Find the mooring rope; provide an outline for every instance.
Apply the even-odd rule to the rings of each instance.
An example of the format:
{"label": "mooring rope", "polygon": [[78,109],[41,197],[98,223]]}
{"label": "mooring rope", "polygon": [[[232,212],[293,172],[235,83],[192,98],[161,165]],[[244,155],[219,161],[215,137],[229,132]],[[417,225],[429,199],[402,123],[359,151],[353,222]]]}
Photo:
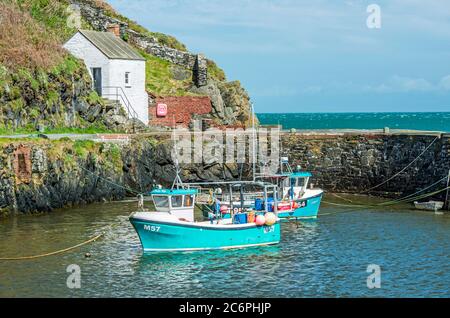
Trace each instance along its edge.
{"label": "mooring rope", "polygon": [[440,137],[436,137],[422,152],[422,153],[406,166],[401,170],[394,175],[389,178],[381,183],[362,192],[359,193],[361,194],[366,193],[381,186],[382,185],[386,184],[388,182],[393,179],[406,170],[420,158],[439,138]]}
{"label": "mooring rope", "polygon": [[343,198],[345,197],[339,196],[339,195],[335,193],[331,193],[332,195],[340,199],[348,202],[353,203],[353,201],[349,199]]}
{"label": "mooring rope", "polygon": [[63,249],[43,254],[28,256],[16,257],[12,257],[0,258],[0,261],[7,261],[24,260],[28,260],[46,257],[50,256],[64,253],[80,247],[88,244],[97,240],[102,237],[106,233],[101,233],[101,234],[94,236],[96,237],[91,238],[88,240],[73,246]]}
{"label": "mooring rope", "polygon": [[[27,260],[36,259],[56,255],[61,254],[70,251],[88,244],[94,242],[106,234],[103,231],[102,233],[91,238],[83,242],[70,247],[55,251],[47,253],[37,255],[17,257],[0,257],[0,261],[6,261]],[[142,193],[116,183],[112,181],[102,177],[95,173],[79,165],[78,165],[82,170],[86,171],[107,182],[113,185],[124,189],[139,196],[143,194]],[[110,230],[115,226],[119,225],[121,223],[109,224]]]}
{"label": "mooring rope", "polygon": [[391,201],[385,202],[387,204],[391,202],[393,202],[402,201],[411,197],[413,197],[422,192],[431,188],[436,185],[440,183],[448,177],[444,177],[444,178],[434,183],[433,184],[414,193],[406,196],[402,198]]}
{"label": "mooring rope", "polygon": [[[429,197],[447,190],[450,189],[450,187],[445,187],[445,188],[435,191],[420,195],[419,196],[411,197],[411,195],[405,197],[397,200],[385,202],[380,203],[371,205],[359,205],[355,204],[353,205],[347,204],[343,204],[326,201],[327,200],[322,200],[322,202],[326,204],[345,207],[362,208],[378,208],[386,206],[391,206],[396,205],[402,203],[413,202],[413,201]],[[422,191],[417,192],[418,193]],[[320,214],[323,215],[325,214]]]}
{"label": "mooring rope", "polygon": [[128,187],[123,186],[99,175],[79,165],[80,168],[85,171],[90,173],[98,178],[103,180],[117,187],[121,188],[134,194],[139,195],[144,194],[141,192],[139,192]]}

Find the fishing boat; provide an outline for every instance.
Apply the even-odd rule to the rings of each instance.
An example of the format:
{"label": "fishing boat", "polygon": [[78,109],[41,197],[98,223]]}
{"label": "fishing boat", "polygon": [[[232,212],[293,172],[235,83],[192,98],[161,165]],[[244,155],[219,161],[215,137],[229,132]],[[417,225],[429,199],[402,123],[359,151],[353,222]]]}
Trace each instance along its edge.
{"label": "fishing boat", "polygon": [[[247,192],[230,198],[231,189],[226,195],[221,192],[215,196],[222,196],[220,201],[230,202],[228,211],[224,211],[224,218],[230,218],[230,211],[238,212],[243,209],[250,208],[256,211],[263,211],[267,208],[268,211],[272,211],[277,210],[277,216],[282,220],[292,220],[313,219],[317,218],[324,191],[310,186],[311,173],[302,171],[298,168],[296,173],[291,168],[287,157],[280,157],[280,168],[279,173],[271,173],[266,171],[259,174],[254,173],[254,180],[259,180],[276,186],[278,190],[277,197],[279,198],[275,205],[273,197],[268,197],[265,204],[263,193],[253,192]],[[205,217],[212,207],[205,205],[202,210]]]}
{"label": "fishing boat", "polygon": [[[294,172],[291,173],[267,176],[274,184],[278,184],[278,195],[279,199],[276,204],[277,214],[281,220],[294,219],[313,219],[317,218],[324,190],[308,188],[310,178],[312,174],[308,172]],[[223,213],[222,218],[231,218],[231,212],[238,213],[243,210],[248,209],[254,210],[255,212],[267,210],[272,213],[275,209],[275,205],[273,197],[268,197],[265,204],[264,194],[261,192],[247,192],[242,195],[239,191],[235,191],[235,195],[230,197],[230,192],[226,193],[219,192],[214,194],[222,202],[226,202],[226,208],[221,209]],[[207,217],[213,207],[211,203],[210,205],[203,205],[202,211],[204,216]]]}
{"label": "fishing boat", "polygon": [[423,210],[435,211],[435,212],[440,210],[443,208],[444,204],[445,203],[441,201],[437,201],[419,202],[415,201],[414,204],[416,209]]}
{"label": "fishing boat", "polygon": [[312,219],[317,218],[322,198],[324,191],[321,189],[308,188],[310,179],[313,175],[309,172],[290,172],[283,174],[268,176],[275,184],[279,184],[282,192],[278,208],[278,216],[283,219],[293,218],[294,219]]}
{"label": "fishing boat", "polygon": [[204,221],[195,221],[194,214],[195,203],[198,193],[198,189],[186,188],[180,189],[156,189],[150,192],[156,211],[140,211],[132,213],[129,218],[140,239],[144,252],[162,252],[206,250],[240,248],[276,244],[280,242],[280,225],[277,215],[268,211],[265,215],[257,216],[253,219],[246,213],[239,213],[238,217],[222,218],[218,216]]}

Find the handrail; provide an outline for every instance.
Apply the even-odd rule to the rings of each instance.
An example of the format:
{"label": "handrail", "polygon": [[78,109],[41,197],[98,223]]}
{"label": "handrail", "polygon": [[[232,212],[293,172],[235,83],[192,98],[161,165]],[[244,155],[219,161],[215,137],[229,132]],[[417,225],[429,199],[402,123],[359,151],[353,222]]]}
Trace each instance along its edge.
{"label": "handrail", "polygon": [[[115,100],[120,102],[121,101],[125,106],[127,110],[127,113],[132,119],[138,119],[138,115],[136,111],[134,109],[125,92],[122,87],[118,86],[103,86],[102,89],[102,96],[115,96],[116,98]],[[113,93],[104,93],[103,91],[104,89],[108,90],[111,89],[115,89],[115,94]],[[135,121],[133,120],[133,131],[135,131]]]}

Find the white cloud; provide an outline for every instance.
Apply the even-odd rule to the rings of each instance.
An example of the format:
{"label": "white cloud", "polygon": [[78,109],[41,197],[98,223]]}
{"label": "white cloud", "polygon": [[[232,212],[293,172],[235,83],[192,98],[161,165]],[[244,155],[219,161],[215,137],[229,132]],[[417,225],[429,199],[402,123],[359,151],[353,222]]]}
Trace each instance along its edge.
{"label": "white cloud", "polygon": [[440,82],[439,85],[440,88],[446,91],[450,91],[450,75],[446,75],[448,76],[443,77]]}
{"label": "white cloud", "polygon": [[252,96],[265,97],[281,97],[294,96],[298,95],[299,91],[298,89],[291,87],[282,86],[274,85],[275,86],[267,87],[263,89],[252,90],[251,93]]}
{"label": "white cloud", "polygon": [[396,75],[389,79],[384,83],[374,86],[366,86],[366,90],[369,91],[381,93],[400,92],[411,92],[415,91],[422,92],[432,91],[437,89],[437,87],[428,81],[422,78],[416,78],[404,77]]}
{"label": "white cloud", "polygon": [[267,97],[285,97],[305,95],[315,95],[325,93],[342,93],[346,94],[363,93],[377,93],[381,94],[398,93],[411,93],[416,92],[441,93],[450,91],[450,75],[445,76],[435,84],[423,78],[414,78],[395,75],[391,77],[384,82],[376,85],[363,85],[352,82],[333,82],[326,85],[313,85],[295,88],[291,87],[275,85],[262,90],[252,91],[252,96]]}

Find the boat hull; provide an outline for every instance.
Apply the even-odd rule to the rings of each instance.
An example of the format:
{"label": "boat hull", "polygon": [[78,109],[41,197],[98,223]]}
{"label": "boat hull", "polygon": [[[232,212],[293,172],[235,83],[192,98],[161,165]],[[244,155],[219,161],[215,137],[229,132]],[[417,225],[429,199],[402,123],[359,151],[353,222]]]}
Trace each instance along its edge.
{"label": "boat hull", "polygon": [[323,194],[322,194],[302,200],[296,202],[299,206],[298,208],[292,211],[279,211],[277,216],[281,219],[313,219],[317,218]]}
{"label": "boat hull", "polygon": [[437,211],[441,210],[443,208],[444,204],[444,202],[440,201],[431,201],[427,202],[414,202],[415,208],[420,210]]}
{"label": "boat hull", "polygon": [[135,229],[140,239],[144,252],[186,251],[206,250],[240,248],[255,246],[277,244],[280,240],[280,226],[279,222],[271,226],[257,226],[253,223],[237,227],[233,226],[223,227],[199,226],[194,223],[178,224],[173,223],[142,219],[131,216],[130,221]]}
{"label": "boat hull", "polygon": [[[278,211],[278,218],[285,221],[292,219],[316,219],[319,211],[323,193],[312,197],[297,201],[296,201],[299,206],[297,209],[289,211]],[[226,213],[221,215],[225,219],[230,218],[230,213]],[[206,218],[208,215],[207,213],[202,213]]]}

